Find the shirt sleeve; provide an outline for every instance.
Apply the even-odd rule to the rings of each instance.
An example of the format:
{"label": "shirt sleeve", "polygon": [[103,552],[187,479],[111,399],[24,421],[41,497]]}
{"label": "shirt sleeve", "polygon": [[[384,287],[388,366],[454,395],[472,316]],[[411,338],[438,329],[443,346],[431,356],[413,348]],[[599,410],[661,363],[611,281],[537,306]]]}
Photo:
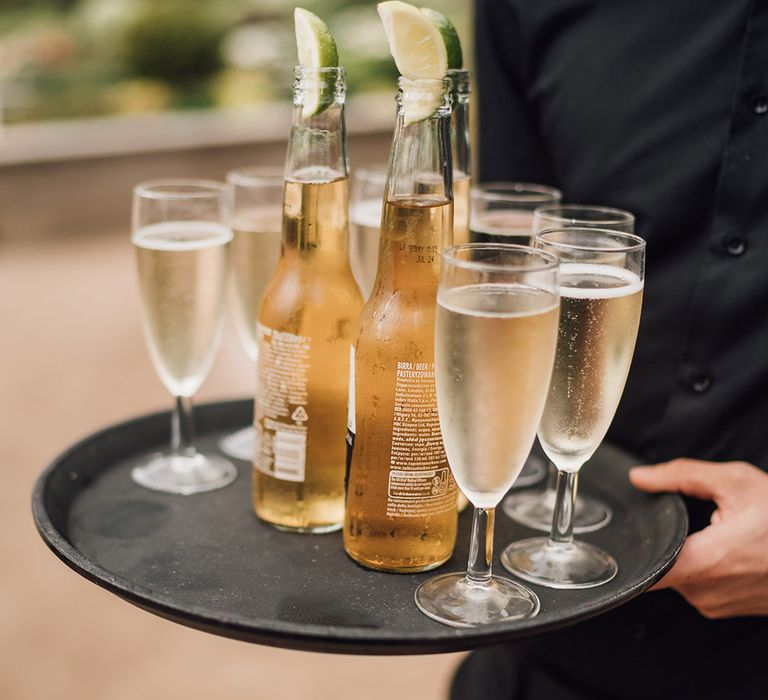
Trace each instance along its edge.
{"label": "shirt sleeve", "polygon": [[536,122],[533,104],[527,100],[523,86],[524,56],[520,26],[511,0],[475,0],[475,60],[479,127],[475,132],[475,143],[479,144],[478,153],[478,181],[522,181],[558,186],[546,150],[535,126]]}

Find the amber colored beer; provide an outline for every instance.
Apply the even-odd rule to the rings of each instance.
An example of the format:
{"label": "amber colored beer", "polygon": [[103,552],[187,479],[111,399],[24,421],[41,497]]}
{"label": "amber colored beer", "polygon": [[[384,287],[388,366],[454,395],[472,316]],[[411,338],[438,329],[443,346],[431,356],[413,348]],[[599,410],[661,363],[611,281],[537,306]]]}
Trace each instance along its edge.
{"label": "amber colored beer", "polygon": [[344,511],[345,432],[349,368],[349,346],[362,301],[348,263],[348,183],[346,177],[334,177],[334,173],[320,170],[303,174],[307,180],[286,180],[283,225],[283,253],[276,273],[267,288],[260,307],[258,328],[259,356],[255,422],[258,443],[252,485],[254,510],[260,518],[278,527],[308,532],[322,532],[341,528]]}
{"label": "amber colored beer", "polygon": [[424,571],[438,566],[450,557],[456,537],[456,487],[448,465],[439,428],[434,381],[434,329],[440,256],[452,233],[453,205],[449,199],[434,195],[416,195],[385,201],[382,223],[377,284],[361,315],[353,351],[355,372],[351,384],[348,435],[350,446],[344,541],[345,550],[355,561],[370,568],[398,572]]}

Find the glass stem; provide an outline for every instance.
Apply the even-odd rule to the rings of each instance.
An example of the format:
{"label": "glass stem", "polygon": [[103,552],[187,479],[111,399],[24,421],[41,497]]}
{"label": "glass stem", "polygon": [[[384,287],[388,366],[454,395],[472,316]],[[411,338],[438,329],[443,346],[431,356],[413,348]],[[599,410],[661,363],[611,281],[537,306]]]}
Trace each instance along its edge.
{"label": "glass stem", "polygon": [[474,583],[486,584],[491,580],[491,574],[495,512],[494,508],[487,509],[474,507],[467,573],[467,578]]}
{"label": "glass stem", "polygon": [[550,541],[560,543],[570,543],[573,539],[574,512],[578,479],[578,472],[567,472],[558,470],[557,474],[556,497],[555,506],[550,536]]}
{"label": "glass stem", "polygon": [[545,491],[549,493],[554,494],[556,490],[557,477],[558,473],[557,469],[553,463],[549,460],[547,468],[547,477],[545,487]]}
{"label": "glass stem", "polygon": [[171,433],[171,449],[174,454],[182,456],[192,456],[195,454],[194,441],[194,430],[192,397],[187,397],[177,396],[175,399],[175,406],[172,414]]}

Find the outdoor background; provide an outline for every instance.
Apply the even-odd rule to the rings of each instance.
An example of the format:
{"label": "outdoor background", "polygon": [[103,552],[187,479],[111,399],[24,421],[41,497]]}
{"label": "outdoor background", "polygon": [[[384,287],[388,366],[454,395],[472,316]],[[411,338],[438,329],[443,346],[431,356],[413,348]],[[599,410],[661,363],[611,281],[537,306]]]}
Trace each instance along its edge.
{"label": "outdoor background", "polygon": [[[443,698],[460,655],[380,658],[319,655],[248,645],[180,627],[135,608],[81,578],[56,559],[36,533],[30,513],[30,494],[37,475],[58,453],[82,437],[111,423],[170,406],[170,399],[151,368],[141,333],[133,254],[129,241],[130,190],[138,180],[178,176],[222,179],[229,169],[246,164],[282,164],[290,109],[288,99],[295,54],[290,2],[286,0],[0,0],[0,365],[0,460],[4,484],[0,493],[0,698],[12,700],[101,700],[191,698],[383,699],[396,697]],[[373,2],[306,0],[302,5],[326,18],[337,38],[350,89],[347,117],[352,168],[385,160],[394,114],[394,71]],[[202,401],[249,396],[252,372],[228,322],[219,357],[197,400]],[[459,0],[429,2],[455,19],[469,57],[469,3]]]}

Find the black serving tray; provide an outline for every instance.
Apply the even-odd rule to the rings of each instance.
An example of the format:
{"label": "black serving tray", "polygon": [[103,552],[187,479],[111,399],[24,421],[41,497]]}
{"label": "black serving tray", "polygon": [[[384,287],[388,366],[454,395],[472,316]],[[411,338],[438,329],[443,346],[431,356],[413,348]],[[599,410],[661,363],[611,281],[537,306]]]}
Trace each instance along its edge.
{"label": "black serving tray", "polygon": [[[583,488],[612,504],[615,516],[608,528],[582,537],[612,552],[619,564],[619,573],[612,582],[594,589],[564,591],[532,586],[541,599],[541,613],[532,620],[468,629],[453,629],[429,619],[416,609],[412,595],[420,582],[434,573],[399,575],[368,571],[353,563],[343,552],[341,533],[311,536],[280,532],[258,521],[250,510],[250,463],[238,462],[239,478],[227,488],[191,496],[175,496],[147,490],[131,482],[130,468],[138,456],[166,445],[169,439],[169,413],[158,413],[115,425],[82,440],[58,457],[39,477],[33,493],[33,511],[38,530],[52,551],[79,574],[143,609],[190,627],[236,639],[294,649],[355,654],[412,654],[460,651],[541,633],[600,614],[636,596],[660,578],[672,565],[682,546],[687,526],[686,512],[679,496],[638,493],[628,482],[627,469],[638,461],[613,447],[603,446],[583,471]],[[196,415],[200,447],[216,451],[219,438],[251,421],[251,401],[233,401],[199,406]],[[498,511],[494,569],[503,572],[497,558],[504,545],[533,532],[512,522]],[[466,564],[471,515],[461,515],[455,556],[438,571],[463,570]]]}

